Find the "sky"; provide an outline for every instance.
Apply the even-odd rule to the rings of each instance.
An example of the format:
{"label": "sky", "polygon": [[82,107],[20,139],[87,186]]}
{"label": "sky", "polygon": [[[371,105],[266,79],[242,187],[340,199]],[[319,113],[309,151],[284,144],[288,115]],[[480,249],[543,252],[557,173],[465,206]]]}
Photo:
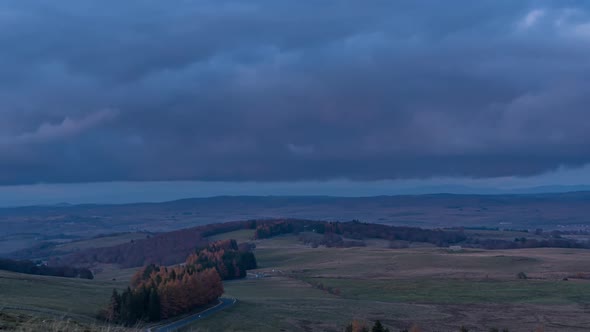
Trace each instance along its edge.
{"label": "sky", "polygon": [[484,187],[500,187],[590,184],[590,60],[590,5],[589,1],[433,0],[408,1],[182,0],[171,2],[151,0],[5,0],[0,2],[0,198],[7,201],[12,192],[26,191],[21,203],[40,201],[43,190],[89,192],[91,199],[105,199],[115,191],[135,195],[141,186],[157,199],[159,191],[206,195],[238,192],[279,194],[337,192],[344,182],[349,194],[395,193],[405,186],[474,185]]}

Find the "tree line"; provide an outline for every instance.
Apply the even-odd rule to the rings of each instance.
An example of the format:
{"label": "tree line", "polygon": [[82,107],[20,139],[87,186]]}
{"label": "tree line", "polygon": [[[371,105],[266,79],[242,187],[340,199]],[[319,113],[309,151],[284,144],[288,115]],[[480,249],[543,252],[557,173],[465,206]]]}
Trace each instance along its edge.
{"label": "tree line", "polygon": [[[360,320],[354,320],[345,326],[344,332],[390,332],[390,329],[385,327],[378,319],[370,328],[370,325],[364,321]],[[408,329],[399,330],[401,332],[421,332],[422,330],[419,326],[414,324],[413,326]],[[488,329],[489,332],[509,332],[509,329],[505,328],[501,329],[494,327]],[[455,331],[462,332],[470,332],[469,328],[465,326],[461,326]],[[544,328],[540,326],[535,329],[535,332],[543,332]]]}
{"label": "tree line", "polygon": [[209,304],[217,300],[223,293],[223,287],[222,280],[226,280],[244,277],[248,269],[256,268],[256,259],[251,251],[240,251],[240,247],[235,240],[224,240],[212,243],[205,247],[198,249],[186,259],[184,264],[171,267],[163,267],[153,264],[148,265],[136,272],[132,278],[130,287],[121,293],[114,290],[108,306],[101,314],[102,318],[110,322],[128,325],[133,325],[140,321],[153,322],[183,314],[189,312],[197,307]]}
{"label": "tree line", "polygon": [[[138,321],[153,322],[183,314],[189,312],[197,307],[206,305],[215,301],[223,294],[223,285],[218,273],[215,269],[208,269],[200,271],[195,271],[183,266],[179,266],[172,268],[154,266],[150,266],[148,277],[137,285],[128,288],[120,294],[114,289],[108,306],[101,316],[109,322],[127,325],[135,325]],[[138,273],[146,273],[145,269]]]}
{"label": "tree line", "polygon": [[[363,246],[362,239],[374,238],[392,241],[391,247],[395,248],[394,241],[400,241],[430,243],[442,247],[457,244],[467,247],[479,248],[492,250],[501,249],[543,248],[547,247],[556,248],[571,248],[590,249],[590,243],[582,242],[572,239],[561,237],[559,232],[552,232],[543,239],[520,237],[513,240],[491,239],[480,239],[476,237],[469,237],[462,228],[448,229],[424,229],[415,227],[393,226],[380,224],[366,223],[355,220],[347,222],[334,222],[285,219],[287,220],[268,220],[257,223],[255,234],[256,239],[262,239],[284,234],[300,234],[300,240],[313,246],[322,245],[329,247],[340,247]],[[310,233],[320,234],[324,237],[310,237]],[[344,240],[344,238],[351,239],[359,241]]]}
{"label": "tree line", "polygon": [[20,273],[36,275],[52,276],[61,277],[72,278],[93,279],[94,277],[93,273],[87,268],[77,268],[69,266],[48,266],[44,264],[35,262],[28,260],[22,260],[0,259],[0,270],[3,270]]}
{"label": "tree line", "polygon": [[[378,224],[366,223],[355,220],[347,222],[334,222],[299,220],[279,220],[275,221],[267,221],[257,225],[255,236],[259,239],[267,238],[283,234],[306,232],[312,232],[320,234],[331,234],[325,237],[322,241],[333,246],[342,246],[346,244],[342,237],[357,240],[372,238],[384,239],[389,241],[400,240],[412,242],[424,242],[442,246],[459,243],[467,239],[465,233],[460,230],[451,230],[425,229],[414,227],[403,227]],[[350,243],[347,245],[363,245],[360,243]],[[330,235],[335,234],[342,236],[336,237]]]}
{"label": "tree line", "polygon": [[[230,280],[245,277],[248,270],[257,268],[257,262],[253,253],[248,250],[240,250],[236,240],[226,240],[218,241],[192,254],[187,258],[186,263],[188,266],[192,266],[198,269],[214,268],[223,280]],[[246,249],[249,247],[241,247]]]}
{"label": "tree line", "polygon": [[580,242],[573,239],[561,238],[538,239],[534,239],[523,237],[516,238],[512,241],[499,239],[483,239],[471,238],[465,241],[464,246],[467,247],[481,248],[490,250],[507,249],[543,248],[567,248],[590,249],[590,243]]}

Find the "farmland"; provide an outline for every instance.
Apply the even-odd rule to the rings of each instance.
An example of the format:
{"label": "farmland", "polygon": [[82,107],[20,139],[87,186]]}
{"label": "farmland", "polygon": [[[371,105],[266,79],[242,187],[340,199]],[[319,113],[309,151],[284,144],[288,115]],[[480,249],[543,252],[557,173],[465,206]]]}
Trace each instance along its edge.
{"label": "farmland", "polygon": [[[513,249],[509,250],[452,249],[417,243],[408,243],[406,248],[389,250],[387,241],[367,238],[365,247],[340,248],[312,247],[301,242],[298,235],[285,235],[253,241],[254,230],[243,229],[211,236],[210,241],[233,238],[254,243],[259,269],[251,272],[251,279],[225,282],[225,296],[238,298],[237,305],[198,322],[186,330],[213,331],[223,330],[232,331],[340,331],[352,318],[370,322],[379,319],[394,331],[405,329],[417,324],[425,331],[455,330],[461,325],[484,331],[491,327],[508,328],[512,331],[529,331],[541,325],[549,332],[563,327],[570,331],[584,331],[589,325],[587,304],[590,300],[590,250],[558,248]],[[115,265],[95,265],[96,280],[85,280],[23,275],[6,272],[0,273],[1,306],[8,308],[23,308],[26,313],[37,311],[47,314],[68,315],[80,321],[94,324],[96,315],[105,305],[113,288],[124,289],[136,269],[122,269]],[[482,238],[510,238],[519,232],[488,230],[480,230],[476,233]],[[524,273],[527,279],[518,279],[518,273]],[[82,241],[77,246],[93,245]]]}
{"label": "farmland", "polygon": [[[226,284],[226,295],[241,299],[237,306],[197,324],[199,330],[213,330],[220,326],[229,331],[270,330],[281,329],[287,331],[322,330],[340,331],[342,326],[353,318],[370,321],[379,319],[394,329],[404,329],[418,323],[425,330],[456,330],[461,324],[483,332],[491,327],[508,328],[512,331],[531,331],[540,326],[548,330],[584,331],[590,326],[586,304],[590,301],[590,281],[576,277],[590,272],[590,252],[585,250],[559,249],[531,249],[490,251],[482,250],[465,250],[458,252],[437,248],[412,248],[395,250],[376,247],[338,249],[330,248],[309,248],[298,243],[293,236],[284,236],[258,242],[256,252],[261,270],[267,277]],[[529,279],[521,280],[516,277],[519,272],[525,272]]]}

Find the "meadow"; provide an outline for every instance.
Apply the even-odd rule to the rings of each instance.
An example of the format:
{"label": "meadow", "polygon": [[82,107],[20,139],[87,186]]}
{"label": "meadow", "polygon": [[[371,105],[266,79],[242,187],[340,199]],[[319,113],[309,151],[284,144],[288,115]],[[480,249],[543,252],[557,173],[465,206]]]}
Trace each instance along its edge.
{"label": "meadow", "polygon": [[87,321],[94,319],[100,309],[106,305],[110,294],[114,288],[121,289],[127,286],[128,280],[122,280],[118,282],[109,281],[76,279],[19,274],[10,272],[0,271],[0,308],[21,308],[27,311],[41,311],[49,314],[64,315],[70,316]]}
{"label": "meadow", "polygon": [[[508,328],[512,331],[532,331],[540,327],[547,331],[586,331],[590,326],[587,304],[590,300],[590,280],[571,278],[590,272],[590,251],[567,249],[533,249],[488,251],[484,250],[463,250],[459,252],[438,248],[388,249],[376,246],[356,248],[311,248],[299,243],[294,236],[283,236],[257,242],[256,254],[261,268],[257,271],[267,277],[225,284],[226,295],[240,299],[238,305],[217,315],[199,322],[186,330],[203,331],[341,331],[352,318],[371,322],[378,319],[395,332],[418,324],[422,331],[457,331],[462,324],[474,331],[486,331],[490,328]],[[529,279],[523,280],[517,277],[518,272],[524,272]]]}
{"label": "meadow", "polygon": [[[259,265],[249,279],[225,282],[225,297],[236,297],[239,304],[193,324],[187,331],[341,331],[353,318],[371,322],[379,319],[394,332],[417,325],[424,331],[458,331],[459,326],[464,325],[472,331],[488,331],[491,327],[508,328],[512,331],[531,331],[542,326],[545,331],[587,331],[590,326],[590,280],[585,279],[590,273],[590,250],[544,248],[509,250],[452,249],[412,244],[403,249],[389,249],[385,240],[366,240],[367,247],[341,248],[310,247],[299,242],[296,234],[252,241],[253,230],[242,230],[213,236],[209,239],[237,238],[241,241],[251,241],[256,244],[255,252]],[[0,308],[15,310],[34,315],[63,315],[93,325],[96,314],[107,302],[113,288],[124,289],[136,269],[121,269],[112,265],[98,266],[95,280],[85,280],[23,275],[0,271]],[[489,230],[491,236],[514,236]],[[526,274],[527,279],[518,279],[519,272]]]}

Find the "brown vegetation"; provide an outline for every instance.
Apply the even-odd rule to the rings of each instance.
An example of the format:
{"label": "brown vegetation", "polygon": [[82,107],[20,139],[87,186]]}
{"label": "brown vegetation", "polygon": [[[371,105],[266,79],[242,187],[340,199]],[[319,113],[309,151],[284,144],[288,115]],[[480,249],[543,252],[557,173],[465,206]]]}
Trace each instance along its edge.
{"label": "brown vegetation", "polygon": [[110,247],[88,249],[52,260],[50,264],[87,265],[91,265],[95,263],[117,264],[124,268],[144,266],[149,264],[170,265],[181,262],[197,247],[205,247],[208,243],[207,236],[253,227],[252,221],[239,221],[217,224],[210,224],[156,235],[152,237]]}
{"label": "brown vegetation", "polygon": [[189,312],[195,308],[209,304],[218,299],[223,293],[223,280],[245,277],[247,269],[256,268],[256,261],[254,255],[248,251],[239,251],[239,246],[235,240],[225,240],[212,243],[189,256],[183,265],[171,267],[162,267],[152,264],[146,266],[140,270],[132,277],[131,286],[121,294],[114,290],[108,307],[101,315],[107,321],[132,325],[139,321],[157,321]]}
{"label": "brown vegetation", "polygon": [[[241,221],[207,225],[166,233],[159,234],[149,238],[109,247],[89,249],[51,260],[51,265],[88,266],[97,263],[117,264],[123,267],[136,267],[150,264],[169,265],[180,263],[197,247],[205,247],[208,243],[207,237],[214,235],[242,229],[255,229],[255,239],[262,239],[284,234],[303,234],[301,240],[314,246],[340,247],[363,246],[362,239],[373,238],[394,241],[428,243],[438,246],[448,246],[456,243],[466,247],[490,249],[510,249],[548,247],[571,248],[589,248],[590,244],[586,244],[570,239],[553,237],[545,239],[530,239],[522,237],[513,240],[495,239],[483,239],[468,236],[463,229],[425,229],[414,227],[401,227],[366,223],[357,221],[343,222],[333,222],[291,219],[280,219],[278,220],[259,220]],[[305,233],[314,233],[322,235],[321,239],[308,237]]]}

